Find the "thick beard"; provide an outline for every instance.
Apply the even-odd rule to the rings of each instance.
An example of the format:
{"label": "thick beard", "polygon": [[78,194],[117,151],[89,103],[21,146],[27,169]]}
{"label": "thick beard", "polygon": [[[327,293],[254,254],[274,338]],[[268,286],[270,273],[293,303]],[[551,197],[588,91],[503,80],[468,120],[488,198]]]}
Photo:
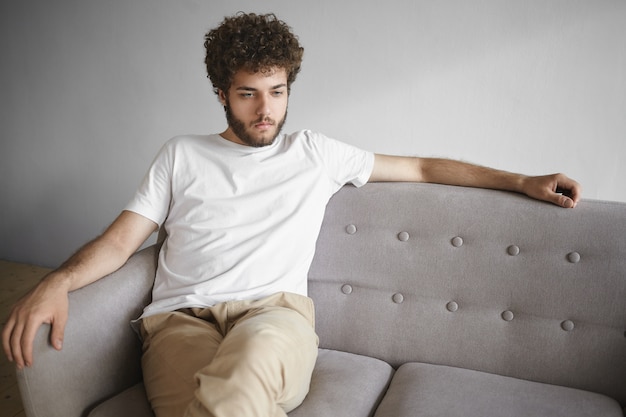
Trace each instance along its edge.
{"label": "thick beard", "polygon": [[[286,121],[287,112],[286,110],[284,116],[276,125],[275,135],[268,140],[258,140],[247,133],[245,123],[234,116],[228,103],[224,107],[228,125],[236,136],[246,145],[254,147],[264,147],[273,144],[276,138],[280,133]],[[254,122],[255,123],[265,120],[265,117],[259,120]]]}

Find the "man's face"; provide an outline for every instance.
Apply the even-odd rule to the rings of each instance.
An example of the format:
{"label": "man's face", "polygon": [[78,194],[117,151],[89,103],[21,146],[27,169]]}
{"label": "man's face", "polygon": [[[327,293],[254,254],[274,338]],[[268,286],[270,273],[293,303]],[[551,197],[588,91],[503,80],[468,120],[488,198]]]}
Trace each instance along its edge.
{"label": "man's face", "polygon": [[253,73],[243,70],[238,71],[234,76],[228,93],[219,90],[219,97],[226,110],[227,121],[229,126],[222,136],[230,141],[244,145],[258,147],[266,146],[272,144],[284,125],[286,118],[288,101],[287,75],[285,70],[277,68],[268,73]]}

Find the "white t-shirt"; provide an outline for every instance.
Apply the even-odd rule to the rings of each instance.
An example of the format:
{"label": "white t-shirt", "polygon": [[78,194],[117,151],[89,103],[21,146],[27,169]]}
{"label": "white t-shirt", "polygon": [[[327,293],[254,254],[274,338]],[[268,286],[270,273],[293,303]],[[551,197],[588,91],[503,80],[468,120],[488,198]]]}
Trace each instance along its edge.
{"label": "white t-shirt", "polygon": [[144,311],[143,316],[189,307],[208,307],[225,301],[263,298],[279,291],[307,295],[307,276],[326,205],[330,197],[346,183],[361,186],[367,182],[373,169],[374,154],[309,131],[301,131],[290,135],[279,135],[271,146],[257,148],[236,144],[217,135],[176,137],[167,142],[157,156],[137,192],[126,209],[144,216],[165,227],[168,236],[161,249],[153,291],[153,301]]}

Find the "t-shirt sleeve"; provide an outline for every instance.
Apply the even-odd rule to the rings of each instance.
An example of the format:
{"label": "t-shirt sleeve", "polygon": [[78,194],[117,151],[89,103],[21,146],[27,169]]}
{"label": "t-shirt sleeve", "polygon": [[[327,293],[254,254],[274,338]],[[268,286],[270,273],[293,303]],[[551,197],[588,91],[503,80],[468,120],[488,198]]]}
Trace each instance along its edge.
{"label": "t-shirt sleeve", "polygon": [[134,196],[124,209],[139,214],[151,220],[160,225],[164,222],[168,214],[171,196],[172,161],[171,148],[167,143],[158,153],[136,192]]}
{"label": "t-shirt sleeve", "polygon": [[322,135],[320,135],[314,139],[325,163],[331,180],[336,184],[338,188],[350,182],[357,187],[360,187],[367,183],[372,173],[374,165],[374,153],[363,150],[359,148]]}

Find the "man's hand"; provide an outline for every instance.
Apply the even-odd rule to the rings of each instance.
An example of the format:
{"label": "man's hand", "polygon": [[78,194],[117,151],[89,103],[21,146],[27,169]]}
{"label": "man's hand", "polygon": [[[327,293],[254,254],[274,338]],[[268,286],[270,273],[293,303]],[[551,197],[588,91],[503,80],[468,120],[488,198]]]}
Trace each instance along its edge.
{"label": "man's hand", "polygon": [[33,365],[33,342],[37,331],[42,324],[46,323],[52,326],[50,337],[50,342],[55,349],[62,350],[64,331],[68,316],[68,292],[65,285],[56,280],[52,276],[48,276],[40,284],[19,300],[13,308],[2,333],[3,348],[9,360],[15,362],[18,368]]}
{"label": "man's hand", "polygon": [[533,198],[549,202],[565,208],[571,208],[575,207],[580,199],[581,193],[581,186],[576,181],[569,178],[563,174],[554,174],[542,176],[526,177],[523,183],[522,189],[524,193]]}

